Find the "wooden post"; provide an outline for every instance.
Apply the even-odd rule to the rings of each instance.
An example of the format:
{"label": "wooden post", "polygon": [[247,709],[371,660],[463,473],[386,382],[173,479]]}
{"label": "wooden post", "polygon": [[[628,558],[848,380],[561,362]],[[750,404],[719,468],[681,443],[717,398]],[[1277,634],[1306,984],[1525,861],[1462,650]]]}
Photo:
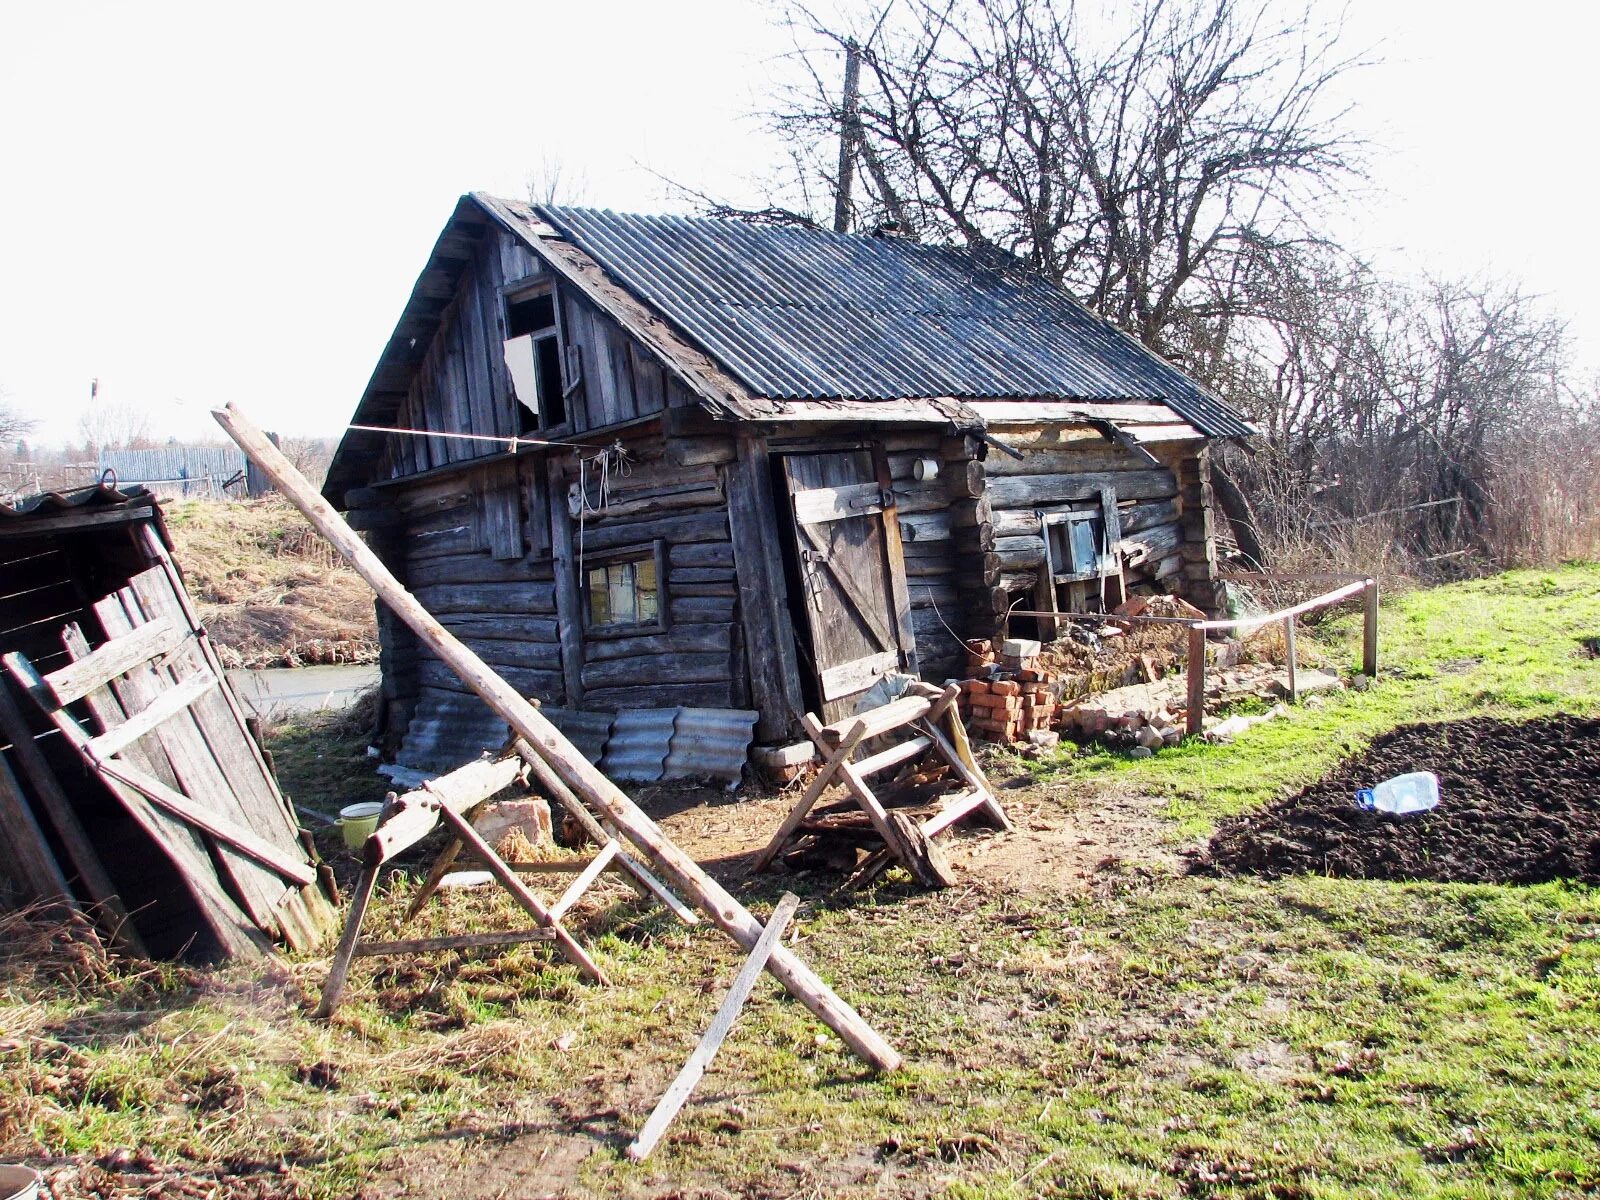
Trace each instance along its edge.
{"label": "wooden post", "polygon": [[1369,578],[1364,596],[1363,653],[1362,671],[1367,676],[1375,680],[1378,667],[1378,632],[1379,586],[1377,578]]}
{"label": "wooden post", "polygon": [[[227,433],[365,580],[396,615],[542,758],[582,798],[610,819],[635,847],[714,922],[748,951],[757,945],[764,929],[759,921],[666,835],[639,807],[596,768],[535,707],[454,636],[399,583],[385,565],[258,428],[230,404],[212,414]],[[767,966],[793,996],[835,1031],[855,1053],[879,1071],[897,1070],[902,1056],[789,949],[775,947]]]}
{"label": "wooden post", "polygon": [[376,863],[364,866],[353,893],[343,932],[334,955],[318,1006],[313,1015],[319,1019],[326,1019],[334,1012],[347,980],[348,972],[360,938],[360,928],[377,880],[378,868]]}
{"label": "wooden post", "polygon": [[648,1156],[697,1084],[725,1039],[772,951],[778,944],[800,902],[793,893],[785,893],[778,903],[759,940],[731,986],[711,1025],[677,1076],[658,1102],[639,1134],[626,1150],[629,1158],[637,1162]]}
{"label": "wooden post", "polygon": [[1296,637],[1295,618],[1291,616],[1285,619],[1285,635],[1288,696],[1291,703],[1298,703],[1297,666]]}
{"label": "wooden post", "polygon": [[1204,712],[1206,653],[1206,630],[1198,625],[1190,625],[1188,636],[1187,671],[1187,693],[1186,732],[1192,736],[1202,733]]}

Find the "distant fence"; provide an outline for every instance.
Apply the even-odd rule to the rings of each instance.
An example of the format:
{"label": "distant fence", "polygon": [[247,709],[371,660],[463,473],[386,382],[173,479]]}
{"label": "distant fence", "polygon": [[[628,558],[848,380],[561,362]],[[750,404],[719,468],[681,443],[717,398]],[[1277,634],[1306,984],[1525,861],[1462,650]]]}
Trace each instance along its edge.
{"label": "distant fence", "polygon": [[100,456],[100,473],[111,472],[119,485],[142,484],[162,499],[205,499],[218,500],[259,496],[272,489],[266,480],[236,447],[220,445],[169,445],[150,449],[106,451]]}

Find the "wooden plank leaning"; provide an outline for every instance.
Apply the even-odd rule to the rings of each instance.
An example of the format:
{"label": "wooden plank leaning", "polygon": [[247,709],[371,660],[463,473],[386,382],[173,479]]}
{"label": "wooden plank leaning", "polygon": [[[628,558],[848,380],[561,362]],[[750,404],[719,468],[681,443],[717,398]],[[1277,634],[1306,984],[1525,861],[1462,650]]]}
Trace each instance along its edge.
{"label": "wooden plank leaning", "polygon": [[798,898],[792,893],[785,893],[774,910],[760,938],[732,984],[711,1025],[660,1100],[635,1139],[625,1150],[629,1158],[639,1161],[648,1156],[696,1086],[731,1029],[754,985],[798,907]]}
{"label": "wooden plank leaning", "polygon": [[[592,765],[535,707],[458,640],[404,588],[383,563],[255,425],[230,404],[212,413],[222,427],[278,489],[369,583],[385,604],[547,763],[576,794],[606,817],[671,883],[746,950],[754,949],[763,934],[761,923],[675,843],[632,800]],[[878,1070],[895,1070],[903,1063],[900,1054],[789,949],[775,946],[766,966],[800,1002],[837,1033],[858,1056]]]}

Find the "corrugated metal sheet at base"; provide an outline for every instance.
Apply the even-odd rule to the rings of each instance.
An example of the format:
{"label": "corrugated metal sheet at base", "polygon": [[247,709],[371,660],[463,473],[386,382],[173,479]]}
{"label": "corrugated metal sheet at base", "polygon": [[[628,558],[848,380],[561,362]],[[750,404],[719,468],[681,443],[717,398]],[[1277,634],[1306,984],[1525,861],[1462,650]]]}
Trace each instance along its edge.
{"label": "corrugated metal sheet at base", "polygon": [[560,708],[544,707],[540,712],[563,733],[591,763],[600,764],[613,724],[614,714],[607,712],[593,712]]}
{"label": "corrugated metal sheet at base", "polygon": [[740,779],[758,715],[755,711],[679,707],[669,750],[664,766],[663,779],[703,776],[732,782]]}
{"label": "corrugated metal sheet at base", "polygon": [[660,780],[670,748],[678,708],[626,710],[616,714],[600,766],[603,773],[612,779],[644,782]]}
{"label": "corrugated metal sheet at base", "polygon": [[430,690],[425,692],[412,716],[395,760],[398,764],[415,770],[437,772],[449,771],[476,758],[486,750],[493,752],[504,744],[508,733],[506,723],[476,696]]}
{"label": "corrugated metal sheet at base", "polygon": [[542,206],[537,211],[633,293],[651,304],[756,394],[775,399],[903,399],[927,397],[1161,401],[1209,436],[1248,436],[1256,432],[1237,411],[1133,338],[1087,310],[1062,289],[999,251],[989,255],[901,240],[757,225],[731,220],[636,216],[588,209]]}
{"label": "corrugated metal sheet at base", "polygon": [[[582,753],[612,779],[643,783],[675,778],[707,777],[731,782],[740,779],[758,714],[754,711],[672,707],[660,709],[627,710],[616,714],[555,708],[540,710]],[[396,758],[397,766],[412,771],[430,773],[449,771],[505,743],[506,724],[473,695],[431,692],[419,702]]]}

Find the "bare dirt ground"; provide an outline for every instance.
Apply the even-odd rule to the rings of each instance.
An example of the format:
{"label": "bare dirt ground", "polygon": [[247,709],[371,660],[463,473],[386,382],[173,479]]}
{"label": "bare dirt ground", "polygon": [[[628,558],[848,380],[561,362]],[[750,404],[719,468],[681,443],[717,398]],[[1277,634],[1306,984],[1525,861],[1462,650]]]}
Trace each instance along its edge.
{"label": "bare dirt ground", "polygon": [[[1016,830],[1004,834],[971,823],[940,839],[964,885],[1013,891],[1080,890],[1090,885],[1097,873],[1126,860],[1178,869],[1183,864],[1174,847],[1164,844],[1173,826],[1157,814],[1163,802],[1100,783],[1075,803],[1061,785],[1047,785],[997,769],[990,779]],[[657,787],[645,789],[636,797],[676,841],[729,887],[748,877],[749,865],[799,795],[798,785],[782,792],[726,793],[702,787]],[[807,872],[825,888],[829,874]],[[774,879],[786,873],[778,866]]]}
{"label": "bare dirt ground", "polygon": [[[996,770],[990,777],[1016,829],[1006,834],[983,828],[956,829],[941,839],[961,882],[942,898],[941,922],[960,925],[1003,894],[1080,893],[1134,864],[1169,871],[1183,870],[1185,861],[1168,841],[1172,826],[1157,815],[1163,801],[1118,791],[1104,783],[1083,790],[1082,802],[1064,790]],[[618,1068],[549,1097],[549,1117],[481,1136],[465,1130],[461,1139],[407,1150],[385,1168],[374,1196],[494,1198],[583,1196],[584,1189],[570,1181],[581,1177],[584,1161],[607,1146],[621,1146],[633,1124],[621,1115],[649,1111],[662,1085],[654,1073],[638,1079],[617,1063]],[[671,785],[643,789],[636,797],[674,839],[735,893],[791,885],[807,894],[827,893],[843,883],[844,875],[774,869],[770,876],[751,877],[749,863],[796,799],[796,791],[732,795],[712,788]],[[905,1198],[942,1194],[948,1189],[951,1156],[1003,1154],[1003,1147],[955,1147],[926,1160],[904,1161],[893,1147],[868,1147],[845,1159],[798,1158],[787,1166],[791,1182],[740,1194],[770,1196],[868,1195]],[[714,1174],[705,1179],[656,1180],[627,1189],[627,1194],[664,1200],[707,1200],[734,1195],[713,1182]],[[729,1129],[743,1120],[737,1099],[708,1082],[690,1105],[724,1105]],[[916,921],[915,912],[894,905],[873,910],[872,921]],[[991,1053],[1017,1052],[996,1042]],[[999,1038],[1006,1022],[997,1020],[992,1036]],[[966,1049],[976,1055],[987,1034]],[[848,1079],[829,1083],[850,1090]]]}

